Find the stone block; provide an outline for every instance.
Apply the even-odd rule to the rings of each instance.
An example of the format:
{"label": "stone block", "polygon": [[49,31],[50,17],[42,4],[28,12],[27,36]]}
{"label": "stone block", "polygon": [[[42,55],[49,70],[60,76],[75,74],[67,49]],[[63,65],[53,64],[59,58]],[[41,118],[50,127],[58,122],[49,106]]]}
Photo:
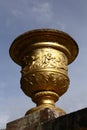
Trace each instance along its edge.
{"label": "stone block", "polygon": [[60,117],[56,118],[55,114],[51,109],[47,108],[44,109],[40,111],[37,111],[24,117],[14,121],[7,124],[7,129],[5,130],[87,130],[87,108],[85,108],[81,110],[68,114],[65,115]]}

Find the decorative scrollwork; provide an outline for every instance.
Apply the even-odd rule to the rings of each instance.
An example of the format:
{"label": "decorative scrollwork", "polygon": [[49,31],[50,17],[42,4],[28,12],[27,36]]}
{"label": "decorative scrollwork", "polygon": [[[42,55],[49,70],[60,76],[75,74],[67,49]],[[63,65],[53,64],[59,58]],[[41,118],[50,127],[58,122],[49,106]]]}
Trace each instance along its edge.
{"label": "decorative scrollwork", "polygon": [[69,80],[67,76],[64,75],[59,73],[49,72],[45,71],[47,72],[43,71],[45,72],[40,72],[30,73],[30,74],[28,73],[24,78],[23,76],[21,80],[22,88],[23,89],[25,89],[27,86],[28,90],[27,92],[26,90],[27,95],[30,96],[31,96],[38,91],[45,91],[47,90],[56,92],[60,97],[67,89],[69,84]]}
{"label": "decorative scrollwork", "polygon": [[25,62],[26,66],[24,67],[22,72],[24,73],[22,74],[25,74],[32,71],[35,71],[43,69],[53,69],[57,71],[57,70],[61,69],[61,70],[66,72],[67,74],[67,59],[64,53],[57,51],[59,50],[45,48],[43,49],[37,49],[37,51],[33,51],[33,54],[32,54],[28,56],[24,57],[23,61]]}

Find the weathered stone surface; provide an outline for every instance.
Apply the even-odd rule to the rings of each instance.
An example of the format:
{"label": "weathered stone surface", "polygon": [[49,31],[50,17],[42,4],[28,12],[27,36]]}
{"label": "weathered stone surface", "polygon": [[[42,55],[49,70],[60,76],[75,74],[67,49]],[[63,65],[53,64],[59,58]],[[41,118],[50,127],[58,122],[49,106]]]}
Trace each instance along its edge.
{"label": "weathered stone surface", "polygon": [[47,121],[51,120],[55,118],[56,118],[56,116],[54,112],[55,111],[50,110],[52,109],[46,108],[40,111],[33,112],[33,113],[28,115],[24,117],[14,121],[7,124],[7,129],[5,130],[38,130],[40,125],[46,122]]}
{"label": "weathered stone surface", "polygon": [[87,108],[80,110],[76,112],[71,113],[66,115],[53,120],[48,122],[44,123],[42,127],[41,125],[41,130],[87,130]]}
{"label": "weathered stone surface", "polygon": [[7,124],[7,129],[5,130],[87,130],[87,108],[80,110],[76,112],[71,113],[64,116],[62,116],[58,118],[56,118],[54,113],[48,108],[44,109],[42,111],[38,111],[24,117],[20,119],[14,121]]}

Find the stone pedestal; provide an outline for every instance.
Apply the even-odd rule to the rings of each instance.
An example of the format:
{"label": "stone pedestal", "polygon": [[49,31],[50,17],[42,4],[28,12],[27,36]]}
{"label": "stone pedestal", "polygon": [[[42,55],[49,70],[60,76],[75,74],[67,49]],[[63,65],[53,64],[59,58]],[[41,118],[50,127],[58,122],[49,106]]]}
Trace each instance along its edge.
{"label": "stone pedestal", "polygon": [[29,114],[22,118],[16,120],[7,124],[7,129],[5,130],[38,130],[38,127],[45,123],[46,122],[54,119],[60,116],[64,115],[64,113],[61,113],[61,111],[58,113],[55,111],[49,108],[44,108],[44,109],[33,112],[34,113]]}
{"label": "stone pedestal", "polygon": [[40,111],[35,112],[24,117],[14,121],[7,124],[7,129],[5,130],[87,130],[87,108],[80,110],[76,112],[71,113],[57,118],[58,115],[55,112],[48,108],[46,108]]}

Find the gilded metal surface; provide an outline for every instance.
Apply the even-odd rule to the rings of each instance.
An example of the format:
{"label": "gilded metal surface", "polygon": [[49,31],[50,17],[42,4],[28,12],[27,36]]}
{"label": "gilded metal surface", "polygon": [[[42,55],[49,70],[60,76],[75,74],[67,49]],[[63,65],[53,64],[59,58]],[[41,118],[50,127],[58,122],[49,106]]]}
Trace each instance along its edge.
{"label": "gilded metal surface", "polygon": [[[33,50],[32,49],[32,53],[28,56],[24,57],[23,62],[26,64],[25,67],[22,68],[22,77],[21,82],[22,88],[27,95],[32,97],[33,94],[39,91],[52,91],[58,94],[58,96],[61,96],[67,89],[68,83],[69,85],[69,80],[67,74],[67,62],[68,64],[67,58],[64,53],[61,52],[53,48],[47,47],[49,48],[43,47],[45,48],[41,48]],[[25,87],[28,87],[29,91],[26,91],[27,88]]]}
{"label": "gilded metal surface", "polygon": [[[41,108],[44,106],[50,106],[48,105],[49,103],[51,107],[55,106],[54,104],[59,98],[59,97],[67,91],[69,85],[68,68],[68,64],[70,64],[76,57],[78,53],[78,47],[75,41],[67,34],[63,32],[57,30],[47,29],[37,29],[39,30],[30,31],[18,37],[13,43],[10,48],[10,55],[13,60],[22,67],[21,74],[22,74],[21,81],[21,87],[24,92],[27,96],[31,97],[33,101],[37,104],[37,107],[34,109],[32,109],[33,111]],[[28,112],[27,112],[28,114],[30,113]]]}

